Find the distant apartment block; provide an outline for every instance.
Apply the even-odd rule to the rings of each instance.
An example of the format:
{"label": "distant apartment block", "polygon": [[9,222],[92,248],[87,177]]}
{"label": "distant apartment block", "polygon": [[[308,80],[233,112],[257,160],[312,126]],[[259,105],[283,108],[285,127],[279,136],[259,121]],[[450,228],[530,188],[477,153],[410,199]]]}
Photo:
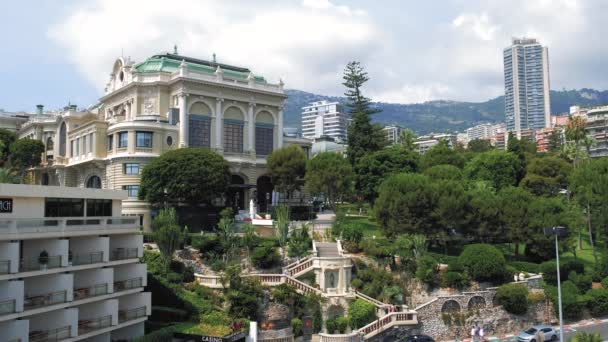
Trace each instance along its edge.
{"label": "distant apartment block", "polygon": [[442,141],[447,141],[449,147],[454,147],[457,143],[457,134],[442,133],[438,134],[432,132],[431,134],[418,137],[414,143],[417,151],[421,154],[425,154],[428,150],[437,145]]}
{"label": "distant apartment block", "polygon": [[608,106],[602,106],[600,107],[590,108],[586,110],[586,133],[595,140],[595,144],[590,149],[590,157],[595,158],[608,156]]}
{"label": "distant apartment block", "polygon": [[122,201],[128,199],[126,191],[30,185],[0,184],[0,291],[0,341],[95,341],[106,342],[131,339],[144,334],[144,322],[151,313],[151,293],[142,291],[147,284],[146,264],[139,263],[143,253],[143,242],[137,217],[120,216]]}
{"label": "distant apartment block", "polygon": [[466,132],[468,141],[479,139],[489,139],[497,134],[497,133],[505,131],[506,127],[504,123],[497,124],[483,123],[485,124],[480,124],[467,129]]}
{"label": "distant apartment block", "polygon": [[385,133],[387,141],[391,144],[396,144],[400,142],[401,133],[405,130],[401,127],[396,125],[391,125],[383,127],[383,132]]}
{"label": "distant apartment block", "polygon": [[505,114],[507,131],[514,131],[519,138],[521,131],[527,129],[542,129],[550,126],[550,96],[548,48],[541,45],[536,39],[522,38],[513,38],[512,45],[503,50],[505,93]]}
{"label": "distant apartment block", "polygon": [[338,102],[318,101],[320,102],[314,102],[310,105],[302,108],[302,137],[312,139],[320,138],[322,136],[328,136],[339,142],[346,141],[349,121],[348,115],[344,110],[341,104]]}

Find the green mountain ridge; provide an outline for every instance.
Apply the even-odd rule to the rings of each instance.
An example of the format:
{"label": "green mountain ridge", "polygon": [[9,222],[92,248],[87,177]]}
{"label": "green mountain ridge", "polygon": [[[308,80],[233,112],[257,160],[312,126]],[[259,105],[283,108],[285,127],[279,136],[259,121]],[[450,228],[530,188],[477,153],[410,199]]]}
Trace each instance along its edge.
{"label": "green mountain ridge", "polygon": [[[415,104],[406,104],[377,102],[373,104],[383,112],[374,115],[373,121],[383,125],[395,124],[412,129],[419,134],[434,132],[451,132],[462,131],[469,127],[482,123],[496,123],[504,121],[504,96],[500,96],[484,102],[464,102],[444,100],[438,100]],[[570,106],[577,105],[585,107],[608,104],[608,91],[600,91],[587,88],[577,90],[551,90],[551,109],[553,114],[568,113]],[[301,120],[301,108],[308,105],[312,102],[324,100],[344,102],[344,97],[326,96],[293,89],[287,89],[286,93],[288,97],[284,112],[285,127],[300,128]]]}

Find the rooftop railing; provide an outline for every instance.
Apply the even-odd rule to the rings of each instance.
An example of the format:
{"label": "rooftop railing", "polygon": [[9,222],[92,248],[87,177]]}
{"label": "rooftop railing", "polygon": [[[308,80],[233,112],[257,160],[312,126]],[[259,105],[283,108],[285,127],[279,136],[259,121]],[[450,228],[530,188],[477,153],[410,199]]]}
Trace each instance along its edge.
{"label": "rooftop railing", "polygon": [[119,323],[121,323],[132,320],[147,316],[146,315],[146,306],[142,306],[137,308],[128,310],[120,310],[118,311],[119,319]]}
{"label": "rooftop railing", "polygon": [[4,219],[0,220],[0,236],[5,235],[33,234],[40,233],[50,233],[79,232],[97,230],[112,230],[129,229],[133,230],[138,228],[138,219],[134,217],[87,217],[75,218],[73,217],[65,218],[53,217],[55,218],[31,219]]}

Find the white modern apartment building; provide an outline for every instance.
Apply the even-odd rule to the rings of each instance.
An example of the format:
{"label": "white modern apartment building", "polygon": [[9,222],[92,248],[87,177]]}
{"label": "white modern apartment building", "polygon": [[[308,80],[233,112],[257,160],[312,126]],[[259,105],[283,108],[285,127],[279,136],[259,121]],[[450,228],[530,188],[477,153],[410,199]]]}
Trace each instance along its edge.
{"label": "white modern apartment building", "polygon": [[550,93],[548,48],[541,45],[536,39],[524,38],[512,38],[512,45],[503,50],[505,93],[505,107],[506,125],[508,131],[515,131],[519,139],[521,130],[530,129],[540,129],[550,127]]}
{"label": "white modern apartment building", "polygon": [[421,154],[425,154],[428,150],[437,145],[442,141],[446,141],[449,147],[453,148],[457,142],[457,134],[442,133],[436,134],[438,133],[432,133],[430,134],[418,137],[414,143],[417,152]]}
{"label": "white modern apartment building", "polygon": [[0,341],[38,342],[45,341],[85,341],[106,342],[130,339],[144,334],[144,322],[151,313],[151,295],[142,291],[146,282],[146,265],[138,262],[143,253],[143,243],[136,218],[121,216],[121,202],[128,197],[125,191],[30,185],[0,184]]}
{"label": "white modern apartment building", "polygon": [[498,133],[504,132],[507,129],[504,123],[500,124],[496,124],[484,123],[468,128],[466,131],[468,141],[479,139],[490,139]]}
{"label": "white modern apartment building", "polygon": [[383,127],[383,132],[385,132],[387,141],[391,144],[395,144],[399,143],[401,135],[404,129],[402,127],[395,125],[391,125]]}
{"label": "white modern apartment building", "polygon": [[595,144],[591,146],[589,152],[591,157],[604,157],[608,156],[608,106],[599,106],[601,107],[590,108],[586,109],[586,123],[585,127],[587,134],[591,136],[595,140]]}
{"label": "white modern apartment building", "polygon": [[339,142],[346,141],[349,118],[348,114],[344,112],[342,105],[338,102],[318,101],[320,102],[314,102],[310,105],[302,108],[302,137],[312,139],[320,138],[322,136],[328,136]]}

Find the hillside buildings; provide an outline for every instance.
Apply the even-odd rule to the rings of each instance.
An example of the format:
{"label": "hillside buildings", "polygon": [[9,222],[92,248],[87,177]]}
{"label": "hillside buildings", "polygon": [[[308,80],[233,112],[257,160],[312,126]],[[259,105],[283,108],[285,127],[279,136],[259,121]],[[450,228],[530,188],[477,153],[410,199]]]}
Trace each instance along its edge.
{"label": "hillside buildings", "polygon": [[446,141],[449,147],[453,148],[457,142],[457,134],[441,133],[432,133],[424,136],[419,136],[414,143],[417,152],[421,154],[425,154],[428,150],[437,145],[442,141]]}
{"label": "hillside buildings", "polygon": [[586,133],[594,139],[595,143],[589,148],[589,153],[592,158],[608,156],[608,106],[602,106],[600,107],[590,108],[586,110]]}
{"label": "hillside buildings", "polygon": [[467,129],[466,132],[468,141],[479,139],[489,140],[497,134],[506,131],[505,123],[496,124],[484,123],[485,124],[480,124]]}
{"label": "hillside buildings", "polygon": [[400,142],[400,137],[404,130],[402,127],[395,125],[390,125],[383,127],[383,131],[386,135],[386,137],[387,141],[391,144],[396,144]]}
{"label": "hillside buildings", "polygon": [[137,218],[121,216],[121,201],[127,199],[126,191],[8,184],[0,184],[0,341],[95,341],[106,342],[131,339],[144,334],[144,322],[151,313],[151,293],[142,292],[147,283],[146,266],[138,261],[143,255],[143,243]]}
{"label": "hillside buildings", "polygon": [[347,130],[349,122],[349,117],[339,102],[318,101],[314,102],[310,105],[302,108],[302,137],[312,139],[320,138],[322,136],[328,136],[338,142],[342,142],[346,141],[347,135]]}
{"label": "hillside buildings", "polygon": [[506,126],[508,131],[514,131],[519,138],[521,131],[527,129],[541,129],[550,127],[550,104],[549,65],[548,48],[541,45],[536,39],[524,38],[513,38],[512,45],[503,50],[505,93],[505,106]]}
{"label": "hillside buildings", "polygon": [[138,216],[140,225],[149,230],[151,219],[149,204],[137,198],[141,171],[150,160],[168,151],[182,147],[207,147],[224,156],[230,164],[232,176],[231,194],[226,197],[227,205],[244,209],[251,199],[258,203],[259,211],[266,211],[266,199],[274,192],[266,167],[266,155],[288,143],[302,144],[308,150],[311,144],[296,138],[283,138],[283,106],[286,98],[282,82],[274,84],[245,68],[209,61],[178,55],[176,51],[152,56],[138,64],[127,58],[118,58],[111,67],[109,80],[98,104],[81,112],[73,105],[58,113],[39,113],[21,125],[18,134],[20,138],[29,137],[43,141],[46,147],[43,164],[31,172],[34,184],[124,190],[129,194],[123,205],[123,214]]}

